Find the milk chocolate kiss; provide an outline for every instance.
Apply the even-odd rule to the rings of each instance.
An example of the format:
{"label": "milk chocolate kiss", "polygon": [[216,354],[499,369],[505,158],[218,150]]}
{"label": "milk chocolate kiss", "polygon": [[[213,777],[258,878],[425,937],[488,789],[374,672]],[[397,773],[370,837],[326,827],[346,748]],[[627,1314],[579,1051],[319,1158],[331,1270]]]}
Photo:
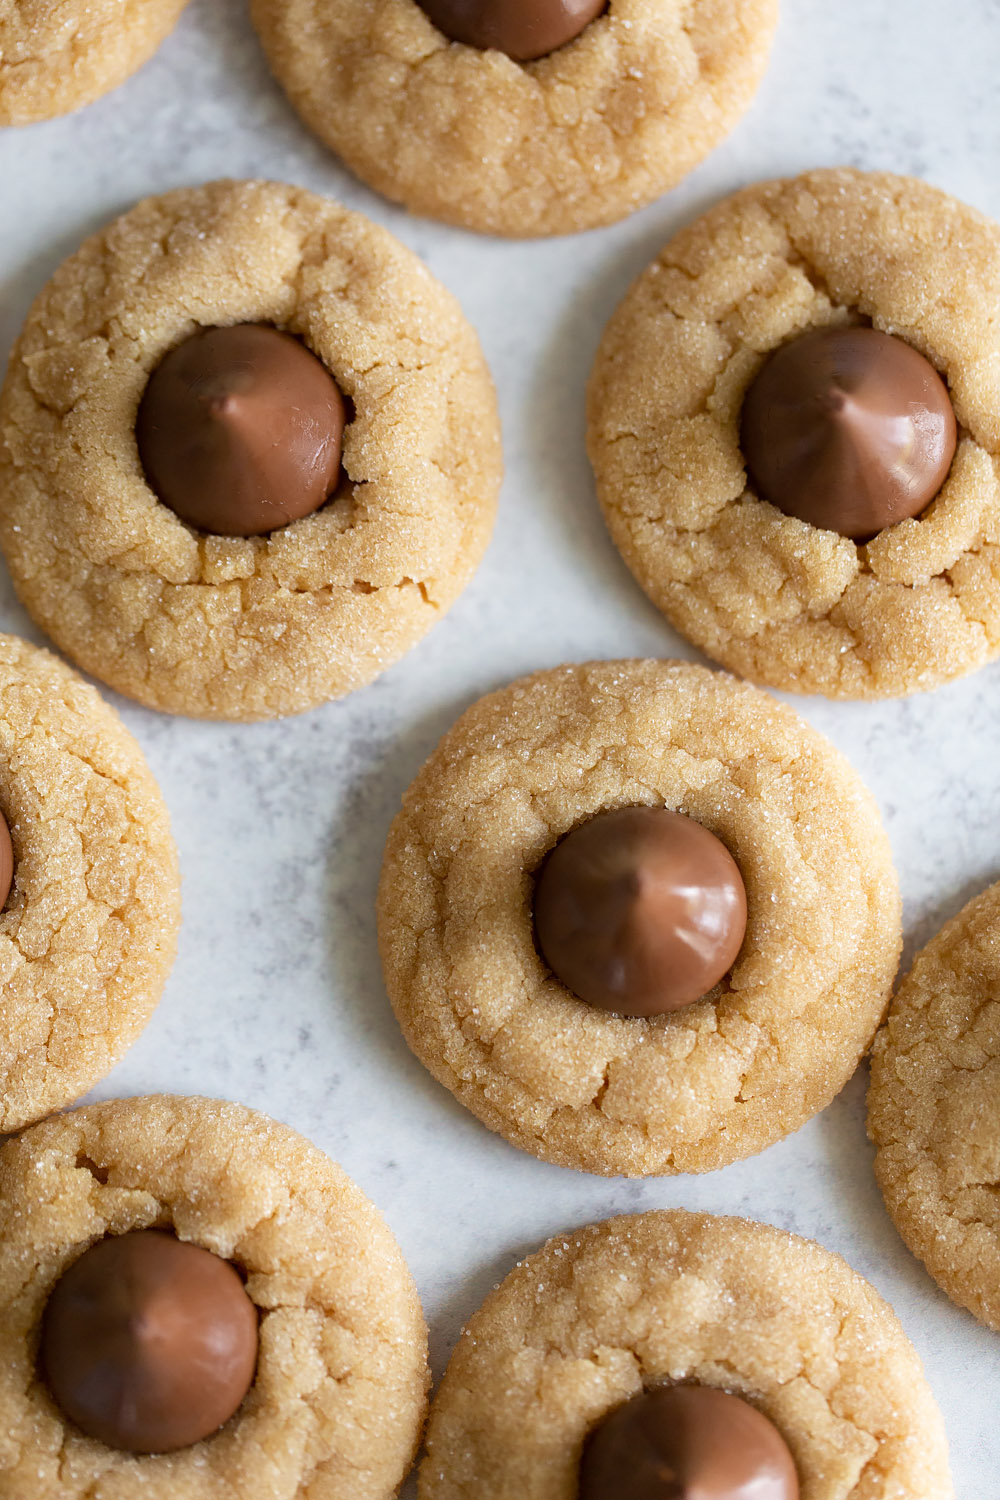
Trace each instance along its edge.
{"label": "milk chocolate kiss", "polygon": [[956,444],[956,421],[947,388],[933,367],[918,351],[899,339],[865,326],[812,331],[785,345],[769,358],[747,391],[741,417],[741,447],[757,493],[788,515],[857,540],[866,540],[903,519],[919,515],[939,491],[949,471]]}
{"label": "milk chocolate kiss", "polygon": [[13,882],[14,866],[14,860],[12,843],[8,826],[1,812],[0,815],[0,911],[5,905]]}
{"label": "milk chocolate kiss", "polygon": [[549,54],[577,37],[589,23],[606,9],[607,0],[417,0],[431,21],[448,39],[482,50],[496,49],[516,61],[530,61]]}
{"label": "milk chocolate kiss", "polygon": [[248,325],[200,330],[168,354],[150,377],[137,417],[136,434],[140,457],[150,485],[160,500],[190,525],[213,534],[244,537],[267,533],[318,510],[335,490],[339,470],[346,409],[339,389],[322,363],[296,339],[270,326]]}
{"label": "milk chocolate kiss", "polygon": [[50,1390],[61,1410],[88,1435],[116,1449],[140,1453],[162,1453],[185,1447],[211,1435],[236,1412],[254,1378],[258,1343],[258,1315],[235,1268],[214,1254],[160,1231],[139,1231],[101,1240],[70,1267],[52,1291],[43,1320],[40,1363]]}
{"label": "milk chocolate kiss", "polygon": [[632,1016],[652,1016],[688,1006],[712,989],[733,965],[742,944],[747,920],[746,893],[739,869],[726,847],[702,825],[684,815],[658,808],[632,807],[598,814],[560,840],[542,867],[535,886],[534,917],[538,949],[553,972],[577,997],[602,1010]]}
{"label": "milk chocolate kiss", "polygon": [[646,1391],[612,1412],[591,1435],[584,1450],[580,1471],[579,1500],[799,1500],[799,1485],[794,1462],[782,1436],[768,1419],[743,1399],[706,1386],[673,1386]]}

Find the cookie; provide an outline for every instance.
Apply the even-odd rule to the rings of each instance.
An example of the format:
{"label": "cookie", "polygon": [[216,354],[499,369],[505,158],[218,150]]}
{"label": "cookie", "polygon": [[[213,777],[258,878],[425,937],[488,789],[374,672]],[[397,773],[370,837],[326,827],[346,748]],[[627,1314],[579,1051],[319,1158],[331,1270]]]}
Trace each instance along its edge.
{"label": "cookie", "polygon": [[674,1210],[619,1217],[555,1237],[511,1272],[466,1325],[433,1404],[420,1480],[419,1500],[574,1500],[584,1440],[610,1412],[643,1389],[681,1384],[719,1388],[746,1399],[775,1424],[792,1453],[805,1500],[948,1500],[952,1495],[943,1425],[916,1353],[887,1303],[838,1256],[792,1234],[750,1221]]}
{"label": "cookie", "polygon": [[[900,905],[889,845],[873,800],[845,760],[826,739],[765,693],[698,666],[656,661],[618,661],[557,668],[521,680],[475,703],[443,739],[405,795],[387,841],[378,900],[379,941],[388,993],[409,1045],[427,1068],[491,1129],[545,1160],[597,1173],[634,1175],[710,1170],[753,1154],[798,1128],[833,1098],[851,1076],[884,1014],[900,951]],[[708,995],[685,1008],[650,1017],[609,1014],[577,998],[542,962],[533,931],[536,874],[564,835],[609,809],[632,806],[677,810],[701,824],[729,849],[743,876],[747,905],[746,937],[734,967]]]}
{"label": "cookie", "polygon": [[[275,75],[304,121],[365,183],[414,212],[490,234],[528,236],[569,233],[614,222],[652,201],[675,184],[719,143],[747,109],[765,68],[777,17],[777,0],[615,0],[574,39],[538,59],[519,63],[502,51],[449,41],[415,0],[390,0],[373,11],[360,0],[253,0],[252,15]],[[487,5],[451,8],[469,17],[492,9],[509,26],[511,10]]]}
{"label": "cookie", "polygon": [[61,0],[57,6],[50,0],[0,0],[0,125],[22,125],[69,113],[91,102],[120,85],[155,53],[173,28],[189,0]]}
{"label": "cookie", "polygon": [[[599,497],[613,539],[643,589],[679,631],[723,665],[760,684],[840,698],[885,698],[926,690],[976,669],[1000,653],[1000,329],[993,315],[1000,296],[1000,228],[927,183],[888,174],[824,169],[793,179],[756,185],[724,201],[672,239],[632,287],[605,331],[590,381],[588,445]],[[922,514],[859,541],[786,514],[758,496],[740,447],[743,400],[772,352],[810,330],[858,326],[888,333],[923,356],[945,380],[957,420],[957,450],[944,486]]]}
{"label": "cookie", "polygon": [[[367,683],[416,643],[457,597],[477,567],[491,532],[501,468],[495,395],[477,340],[454,300],[412,253],[371,222],[307,191],[265,182],[223,182],[147,200],[91,239],[60,268],[34,304],[15,350],[0,401],[0,538],[19,596],[36,621],[84,668],[128,697],[169,712],[216,719],[263,719],[301,711]],[[197,530],[155,497],[140,462],[135,427],[147,383],[165,356],[202,327],[272,324],[294,335],[327,366],[346,401],[341,484],[323,508],[265,536],[221,536]]]}
{"label": "cookie", "polygon": [[174,958],[180,917],[179,874],[167,811],[140,749],[99,694],[53,656],[9,635],[0,636],[0,813],[12,837],[13,883],[0,913],[0,988],[3,994],[3,1024],[0,1033],[0,1132],[13,1131],[76,1099],[107,1074],[141,1032],[155,1008]]}
{"label": "cookie", "polygon": [[[0,1447],[0,1489],[23,1500],[144,1497],[154,1500],[292,1499],[309,1494],[329,1500],[389,1500],[412,1460],[423,1418],[427,1385],[426,1330],[417,1295],[396,1243],[375,1207],[333,1162],[299,1134],[242,1105],[162,1096],[93,1105],[38,1125],[0,1151],[0,1402],[4,1434]],[[50,1293],[69,1265],[103,1237],[159,1227],[236,1265],[260,1316],[256,1379],[237,1414],[217,1434],[178,1452],[138,1455],[114,1450],[65,1422],[36,1369],[39,1329]]]}
{"label": "cookie", "polygon": [[1000,988],[1000,886],[996,884],[972,900],[918,955],[895,997],[873,1049],[867,1127],[877,1150],[875,1169],[887,1208],[904,1240],[951,1299],[989,1326],[1000,1331]]}

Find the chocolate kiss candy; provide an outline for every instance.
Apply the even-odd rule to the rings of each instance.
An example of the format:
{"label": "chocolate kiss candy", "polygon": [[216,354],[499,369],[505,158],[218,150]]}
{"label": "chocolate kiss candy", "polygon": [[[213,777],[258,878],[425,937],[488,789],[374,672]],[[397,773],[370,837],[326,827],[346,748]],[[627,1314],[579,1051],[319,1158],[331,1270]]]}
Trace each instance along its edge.
{"label": "chocolate kiss candy", "polygon": [[208,1251],[158,1231],[139,1231],[99,1241],[69,1268],[52,1291],[43,1320],[40,1360],[43,1373],[57,1405],[83,1432],[116,1449],[140,1453],[162,1453],[185,1447],[211,1435],[236,1412],[254,1378],[258,1344],[258,1314],[233,1266]]}
{"label": "chocolate kiss candy", "polygon": [[14,860],[12,844],[8,826],[1,812],[0,815],[0,911],[6,902],[13,882],[14,866]]}
{"label": "chocolate kiss candy", "polygon": [[607,0],[418,0],[422,8],[436,28],[450,39],[481,50],[498,50],[516,61],[530,61],[549,54],[577,37],[589,23],[606,9]]}
{"label": "chocolate kiss candy", "polygon": [[767,1418],[742,1399],[710,1387],[676,1386],[646,1391],[612,1412],[590,1436],[581,1461],[579,1500],[799,1500],[799,1485],[794,1462],[781,1434]]}
{"label": "chocolate kiss candy", "polygon": [[726,847],[702,825],[684,815],[658,808],[632,807],[598,814],[563,838],[547,858],[536,881],[534,912],[536,936],[541,955],[557,977],[579,998],[602,1010],[632,1016],[652,1016],[688,1006],[711,990],[733,965],[742,944],[747,922],[746,892],[738,867]]}
{"label": "chocolate kiss candy", "polygon": [[946,386],[928,361],[904,341],[864,326],[813,331],[791,341],[770,357],[747,390],[741,417],[741,446],[753,482],[760,496],[787,514],[856,540],[866,540],[903,519],[919,515],[936,495],[947,477],[956,446],[956,421]]}
{"label": "chocolate kiss candy", "polygon": [[148,482],[160,500],[191,526],[217,535],[245,537],[267,533],[320,509],[336,486],[346,412],[341,392],[323,364],[295,338],[274,328],[256,325],[201,329],[168,354],[150,377],[137,416],[136,439]]}

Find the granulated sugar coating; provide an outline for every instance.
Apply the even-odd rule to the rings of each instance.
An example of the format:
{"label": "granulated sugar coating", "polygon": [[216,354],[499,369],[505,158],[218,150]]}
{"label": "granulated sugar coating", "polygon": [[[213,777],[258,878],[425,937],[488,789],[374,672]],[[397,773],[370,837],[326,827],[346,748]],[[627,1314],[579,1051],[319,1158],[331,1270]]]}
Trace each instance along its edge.
{"label": "granulated sugar coating", "polygon": [[[37,1126],[0,1152],[0,1492],[24,1500],[287,1500],[390,1500],[412,1461],[424,1415],[427,1388],[426,1329],[415,1289],[397,1246],[377,1210],[337,1165],[300,1135],[247,1107],[210,1100],[155,1096],[87,1107]],[[246,1291],[260,1311],[260,1351],[255,1382],[238,1412],[219,1433],[187,1449],[155,1457],[116,1452],[65,1424],[36,1375],[37,1329],[50,1291],[66,1267],[102,1235],[164,1227],[234,1263],[246,1275]]]}
{"label": "granulated sugar coating", "polygon": [[893,1001],[888,1020],[875,1042],[869,1098],[869,1132],[878,1149],[875,1170],[888,1208],[902,1236],[950,1297],[992,1328],[1000,1330],[1000,942],[1000,885],[994,885],[970,902],[920,953]]}
{"label": "granulated sugar coating", "polygon": [[[15,349],[0,404],[0,539],[20,598],[38,622],[77,663],[124,694],[166,711],[199,717],[250,720],[296,713],[369,682],[419,640],[455,600],[481,560],[492,526],[501,467],[496,397],[475,335],[452,296],[387,231],[306,190],[260,182],[223,182],[147,200],[85,243],[58,271],[36,301]],[[157,499],[142,473],[134,432],[137,409],[152,369],[197,326],[270,323],[299,336],[324,363],[355,410],[345,433],[342,490],[321,510],[265,537],[227,538],[194,531]]]}
{"label": "granulated sugar coating", "polygon": [[620,220],[675,185],[722,140],[748,108],[765,69],[777,18],[777,0],[614,0],[575,40],[533,63],[520,64],[503,54],[448,42],[413,0],[389,0],[373,8],[362,0],[253,0],[252,13],[274,73],[309,127],[367,184],[414,212],[492,234],[526,236],[568,233]]}
{"label": "granulated sugar coating", "polygon": [[0,636],[0,805],[11,831],[15,858],[15,882],[0,918],[0,979],[4,1023],[0,1044],[0,1131],[12,1131],[76,1099],[107,1074],[149,1021],[174,958],[180,917],[179,875],[166,807],[138,745],[94,689],[53,656],[11,636]]}
{"label": "granulated sugar coating", "polygon": [[[826,739],[769,696],[722,674],[680,663],[623,661],[558,668],[526,678],[475,703],[444,738],[407,792],[389,835],[379,891],[379,940],[388,991],[408,1043],[430,1071],[490,1128],[543,1159],[597,1173],[634,1175],[711,1170],[761,1150],[800,1126],[833,1099],[854,1071],[885,1010],[900,951],[900,901],[890,850],[875,804],[851,767]],[[745,944],[728,978],[692,1007],[652,1019],[623,1018],[594,1010],[572,995],[548,970],[533,944],[533,874],[562,835],[600,810],[636,804],[665,806],[701,821],[733,853],[747,887],[748,923]]]}
{"label": "granulated sugar coating", "polygon": [[944,1428],[915,1351],[890,1308],[840,1257],[796,1236],[753,1222],[674,1210],[616,1218],[555,1237],[511,1272],[465,1327],[434,1402],[419,1486],[420,1500],[575,1500],[577,1469],[584,1437],[612,1408],[658,1382],[693,1382],[721,1388],[750,1400],[777,1426],[796,1460],[803,1500],[951,1500]]}
{"label": "granulated sugar coating", "polygon": [[59,0],[0,0],[0,126],[22,125],[72,112],[118,86],[150,58],[174,27],[188,0]]}
{"label": "granulated sugar coating", "polygon": [[[926,183],[887,174],[829,170],[754,186],[724,201],[675,237],[634,284],[605,331],[590,383],[588,447],[608,528],[639,583],[677,629],[729,669],[769,686],[846,698],[895,697],[926,690],[976,669],[1000,653],[1000,322],[1000,227]],[[738,437],[743,394],[772,350],[807,329],[859,321],[904,339],[929,359],[950,386],[960,443],[948,480],[924,514],[879,534],[867,547],[783,514],[749,489]]]}

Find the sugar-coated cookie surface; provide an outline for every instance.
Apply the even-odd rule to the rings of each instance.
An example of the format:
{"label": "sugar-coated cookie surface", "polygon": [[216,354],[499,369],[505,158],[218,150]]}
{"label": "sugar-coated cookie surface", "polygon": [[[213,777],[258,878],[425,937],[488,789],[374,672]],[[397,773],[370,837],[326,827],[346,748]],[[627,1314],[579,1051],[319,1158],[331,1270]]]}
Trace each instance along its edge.
{"label": "sugar-coated cookie surface", "polygon": [[750,1400],[776,1425],[795,1458],[803,1500],[948,1500],[952,1495],[943,1425],[917,1355],[888,1304],[838,1256],[810,1242],[760,1223],[673,1210],[616,1218],[556,1236],[512,1271],[465,1326],[433,1404],[420,1479],[420,1500],[574,1500],[584,1437],[611,1409],[657,1383],[689,1382],[718,1387]]}
{"label": "sugar-coated cookie surface", "polygon": [[[541,1158],[596,1173],[633,1175],[708,1170],[753,1154],[796,1129],[831,1100],[855,1070],[885,1010],[900,953],[900,904],[889,844],[873,800],[850,766],[826,739],[765,693],[700,666],[656,661],[619,661],[558,668],[523,679],[474,703],[446,735],[409,788],[388,837],[379,894],[379,941],[388,992],[409,1045],[429,1070],[490,1128]],[[601,810],[637,804],[665,806],[698,820],[723,841],[740,867],[749,903],[746,941],[732,971],[708,996],[683,1010],[649,1019],[619,1017],[589,1007],[554,978],[536,951],[532,914],[534,873],[563,834]]]}
{"label": "sugar-coated cookie surface", "polygon": [[58,0],[0,0],[0,126],[28,124],[67,113],[91,102],[119,85],[151,57],[173,28],[189,0]]}
{"label": "sugar-coated cookie surface", "polygon": [[746,110],[764,72],[777,18],[777,0],[614,0],[575,40],[533,63],[521,64],[501,53],[449,42],[412,0],[253,0],[252,13],[273,70],[306,123],[366,183],[415,212],[492,234],[523,236],[569,233],[616,221],[651,201],[676,183],[719,143]]}
{"label": "sugar-coated cookie surface", "polygon": [[[882,173],[822,169],[797,178],[755,185],[724,201],[673,238],[630,290],[605,332],[590,382],[588,447],[611,536],[642,587],[678,630],[731,670],[768,686],[848,698],[883,698],[926,690],[976,669],[1000,653],[1000,328],[993,313],[1000,300],[1000,228],[981,214],[921,181]],[[900,337],[926,356],[947,382],[958,422],[958,451],[944,486],[924,514],[882,532],[866,546],[784,514],[752,493],[740,447],[740,413],[745,392],[770,351],[808,329],[859,321]]]}
{"label": "sugar-coated cookie surface", "polygon": [[[461,592],[482,556],[491,530],[500,475],[499,429],[494,392],[476,337],[453,298],[409,251],[379,226],[303,189],[265,182],[220,182],[148,199],[92,238],[64,263],[35,302],[13,355],[0,402],[0,539],[19,595],[35,619],[71,657],[119,691],[155,708],[192,716],[249,720],[299,712],[369,682],[421,638]],[[193,530],[156,498],[141,468],[134,430],[137,410],[150,375],[164,355],[201,326],[272,323],[298,336],[323,361],[354,410],[344,436],[343,483],[323,509],[265,537],[220,537]]]}
{"label": "sugar-coated cookie surface", "polygon": [[[413,1458],[423,1419],[427,1387],[426,1330],[415,1288],[394,1240],[376,1209],[335,1163],[299,1134],[246,1107],[211,1100],[155,1096],[90,1106],[38,1125],[0,1150],[0,1493],[23,1500],[275,1500],[390,1500]],[[166,1228],[239,1266],[260,1316],[260,1349],[255,1382],[237,1414],[215,1436],[175,1453],[139,1456],[113,1450],[66,1424],[36,1374],[37,1329],[49,1292],[67,1266],[100,1237],[148,1227]]]}
{"label": "sugar-coated cookie surface", "polygon": [[920,953],[899,989],[873,1049],[868,1127],[877,1148],[876,1173],[889,1211],[904,1239],[949,1296],[993,1329],[1000,1330],[1000,926],[1000,885],[994,885],[968,903]]}
{"label": "sugar-coated cookie surface", "polygon": [[15,861],[14,884],[0,917],[0,1132],[12,1131],[74,1100],[107,1074],[146,1025],[157,1003],[174,958],[181,911],[177,859],[166,808],[138,745],[97,692],[54,656],[10,635],[0,635],[0,810],[11,830]]}

